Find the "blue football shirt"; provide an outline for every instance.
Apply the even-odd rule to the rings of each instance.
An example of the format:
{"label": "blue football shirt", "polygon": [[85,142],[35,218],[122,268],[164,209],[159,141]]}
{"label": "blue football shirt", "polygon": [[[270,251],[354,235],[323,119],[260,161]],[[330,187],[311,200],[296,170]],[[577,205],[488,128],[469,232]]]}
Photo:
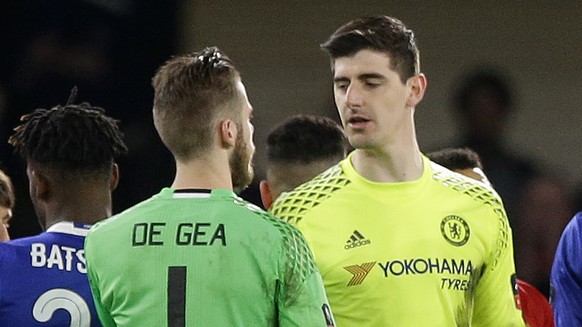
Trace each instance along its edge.
{"label": "blue football shirt", "polygon": [[78,327],[101,326],[95,311],[86,271],[84,252],[84,240],[90,226],[75,224],[68,222],[60,222],[50,227],[47,231],[36,236],[19,239],[0,244],[0,326],[73,326]]}

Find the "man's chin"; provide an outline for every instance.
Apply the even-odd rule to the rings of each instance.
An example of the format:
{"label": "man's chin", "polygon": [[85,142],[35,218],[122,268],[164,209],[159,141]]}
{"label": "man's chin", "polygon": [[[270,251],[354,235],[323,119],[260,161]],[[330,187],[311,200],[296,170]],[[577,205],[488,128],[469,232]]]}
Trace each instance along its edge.
{"label": "man's chin", "polygon": [[356,149],[367,149],[372,148],[372,146],[369,141],[369,140],[361,136],[357,136],[359,137],[354,137],[349,139],[349,142],[352,147]]}

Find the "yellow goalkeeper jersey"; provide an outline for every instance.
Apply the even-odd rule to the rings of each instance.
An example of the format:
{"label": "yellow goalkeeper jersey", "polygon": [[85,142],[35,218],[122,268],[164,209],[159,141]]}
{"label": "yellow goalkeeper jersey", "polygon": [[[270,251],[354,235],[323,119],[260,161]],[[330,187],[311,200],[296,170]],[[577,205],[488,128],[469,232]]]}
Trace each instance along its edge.
{"label": "yellow goalkeeper jersey", "polygon": [[515,284],[512,234],[501,199],[491,188],[444,168],[423,157],[424,169],[421,178],[412,182],[392,183],[376,183],[365,179],[354,170],[349,157],[293,191],[282,194],[271,209],[274,214],[298,227],[304,235],[313,252],[323,278],[328,298],[338,326],[524,326]]}

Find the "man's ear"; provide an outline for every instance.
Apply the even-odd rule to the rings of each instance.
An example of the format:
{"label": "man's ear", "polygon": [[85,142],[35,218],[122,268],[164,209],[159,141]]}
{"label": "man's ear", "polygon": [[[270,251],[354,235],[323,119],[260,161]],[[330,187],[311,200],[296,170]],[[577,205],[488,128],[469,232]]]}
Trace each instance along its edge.
{"label": "man's ear", "polygon": [[259,187],[261,198],[264,208],[268,210],[271,206],[273,202],[272,194],[270,190],[270,188],[267,181],[265,180],[261,180],[259,186]]}
{"label": "man's ear", "polygon": [[110,191],[112,192],[117,188],[119,181],[120,176],[119,173],[119,168],[117,164],[115,162],[112,166],[111,178],[110,183]]}
{"label": "man's ear", "polygon": [[424,96],[427,86],[427,77],[423,74],[418,74],[408,79],[407,84],[408,82],[410,86],[410,93],[408,97],[406,102],[407,106],[412,107],[416,107],[420,103]]}
{"label": "man's ear", "polygon": [[235,145],[237,133],[236,123],[229,119],[225,119],[220,122],[220,133],[221,145],[224,147],[232,147]]}
{"label": "man's ear", "polygon": [[27,169],[27,173],[29,180],[29,190],[30,196],[40,200],[45,201],[49,198],[50,194],[50,183],[48,178],[45,174],[38,170],[29,166]]}

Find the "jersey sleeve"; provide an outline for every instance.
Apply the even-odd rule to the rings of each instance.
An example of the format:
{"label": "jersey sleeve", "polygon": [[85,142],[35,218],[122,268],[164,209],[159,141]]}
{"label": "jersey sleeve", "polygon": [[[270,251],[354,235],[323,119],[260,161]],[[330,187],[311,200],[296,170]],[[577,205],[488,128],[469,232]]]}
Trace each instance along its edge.
{"label": "jersey sleeve", "polygon": [[483,268],[481,277],[476,284],[474,308],[472,323],[473,326],[525,326],[518,300],[518,294],[516,281],[512,235],[512,231],[509,225],[504,209],[500,206],[494,210],[496,217],[497,226],[491,253]]}
{"label": "jersey sleeve", "polygon": [[278,316],[279,326],[285,327],[292,326],[303,326],[307,327],[314,326],[334,326],[334,321],[325,292],[321,276],[315,264],[312,253],[300,232],[292,226],[281,222],[280,228],[284,235],[282,271],[283,275],[277,296]]}
{"label": "jersey sleeve", "polygon": [[94,268],[93,264],[94,260],[94,251],[92,241],[89,236],[85,240],[85,258],[87,262],[87,275],[90,283],[91,291],[94,301],[96,311],[103,327],[115,327],[117,326],[110,314],[110,313],[105,307],[103,303],[99,287],[99,280]]}
{"label": "jersey sleeve", "polygon": [[582,326],[582,265],[579,260],[582,256],[582,228],[580,220],[582,219],[582,211],[572,219],[565,229],[562,235],[557,248],[551,274],[551,284],[552,288],[551,301],[553,307],[555,322],[557,327],[568,326]]}

